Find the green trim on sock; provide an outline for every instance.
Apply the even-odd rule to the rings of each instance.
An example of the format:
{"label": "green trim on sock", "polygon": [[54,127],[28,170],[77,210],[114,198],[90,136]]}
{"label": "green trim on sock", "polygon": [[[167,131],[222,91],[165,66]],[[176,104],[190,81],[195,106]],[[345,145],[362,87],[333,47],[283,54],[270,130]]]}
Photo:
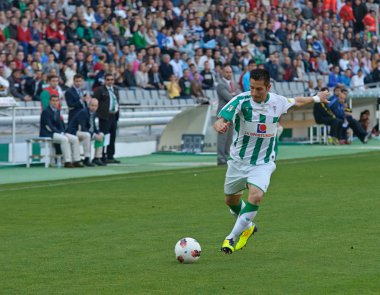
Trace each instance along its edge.
{"label": "green trim on sock", "polygon": [[242,202],[241,198],[240,201],[238,205],[231,205],[229,206],[233,212],[237,214],[238,215],[239,215],[241,208]]}
{"label": "green trim on sock", "polygon": [[259,206],[251,204],[250,202],[247,202],[245,207],[244,207],[242,211],[241,209],[240,215],[244,214],[245,213],[254,211],[258,211]]}

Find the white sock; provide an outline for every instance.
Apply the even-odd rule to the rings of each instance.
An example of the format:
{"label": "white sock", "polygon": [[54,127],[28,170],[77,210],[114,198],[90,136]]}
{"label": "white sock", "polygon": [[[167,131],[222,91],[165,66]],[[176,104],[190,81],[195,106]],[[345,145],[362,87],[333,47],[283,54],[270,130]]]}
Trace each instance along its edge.
{"label": "white sock", "polygon": [[235,239],[235,237],[237,237],[245,230],[251,227],[252,225],[252,221],[256,215],[257,213],[257,211],[249,211],[247,212],[242,213],[244,214],[240,214],[236,221],[236,222],[231,232],[226,238],[227,239]]}

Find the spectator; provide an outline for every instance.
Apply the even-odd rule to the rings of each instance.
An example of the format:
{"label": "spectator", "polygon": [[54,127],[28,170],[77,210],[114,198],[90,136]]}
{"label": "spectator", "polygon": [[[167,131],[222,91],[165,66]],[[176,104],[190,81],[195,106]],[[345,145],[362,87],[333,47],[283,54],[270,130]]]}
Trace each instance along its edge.
{"label": "spectator", "polygon": [[360,113],[360,115],[359,122],[362,127],[366,132],[370,130],[370,112],[369,110],[365,110]]}
{"label": "spectator", "polygon": [[[79,141],[82,143],[85,157],[83,162],[84,166],[93,167],[96,165],[100,166],[104,166],[107,164],[101,161],[102,153],[102,147],[104,138],[104,134],[99,131],[96,125],[96,112],[98,108],[98,103],[97,99],[89,99],[89,107],[81,109],[73,118],[68,125],[67,132],[78,137]],[[95,156],[92,162],[90,161],[91,155],[91,140],[95,140]]]}
{"label": "spectator", "polygon": [[322,52],[319,58],[317,64],[318,62],[318,70],[320,74],[324,75],[328,75],[330,73],[329,68],[328,61],[327,63],[326,54]]}
{"label": "spectator", "polygon": [[[66,90],[65,94],[65,98],[67,105],[69,109],[68,120],[68,122],[69,126],[71,122],[76,115],[78,113],[82,110],[82,109],[87,108],[87,102],[90,98],[88,94],[87,93],[83,91],[83,77],[79,74],[75,74],[74,79],[73,86]],[[75,135],[77,134],[72,133]]]}
{"label": "spectator", "polygon": [[163,79],[159,71],[159,67],[157,63],[154,63],[148,74],[149,78],[149,84],[153,85],[155,89],[160,90],[164,89],[164,87],[165,87],[163,83],[164,83]]}
{"label": "spectator", "polygon": [[202,55],[199,61],[198,65],[199,69],[203,70],[205,67],[204,63],[208,62],[208,65],[211,71],[213,71],[215,69],[215,65],[214,60],[212,57],[212,49],[206,49],[206,51],[205,55]]}
{"label": "spectator", "polygon": [[339,82],[341,85],[346,87],[349,88],[351,84],[351,71],[350,69],[346,69],[348,70],[344,71],[344,74],[339,76]]}
{"label": "spectator", "polygon": [[350,128],[353,130],[354,135],[356,135],[363,143],[367,143],[370,133],[367,133],[362,127],[358,121],[353,118],[351,109],[347,106],[346,99],[348,92],[346,88],[342,88],[337,98],[332,99],[330,102],[329,107],[337,118],[343,121],[341,132],[339,138],[341,144],[347,144],[347,129]]}
{"label": "spectator", "polygon": [[209,104],[209,100],[204,93],[202,87],[202,81],[198,72],[193,73],[194,77],[191,83],[191,94],[194,98],[195,97],[197,103],[200,104]]}
{"label": "spectator", "polygon": [[[218,104],[217,113],[219,113],[222,108],[236,95],[237,91],[237,87],[232,81],[232,74],[233,74],[231,66],[227,65],[223,68],[223,78],[217,86]],[[233,126],[230,125],[227,132],[223,134],[218,133],[217,138],[217,165],[226,165],[229,155],[230,149],[231,143],[232,145]]]}
{"label": "spectator", "polygon": [[36,72],[35,70],[32,77],[28,77],[25,79],[25,83],[24,87],[25,93],[26,93],[35,101],[40,101],[40,94],[42,94],[44,81],[42,79],[42,73],[41,71],[37,69]]}
{"label": "spectator", "polygon": [[63,155],[64,163],[64,168],[84,167],[80,162],[80,156],[79,141],[77,137],[71,134],[65,132],[65,127],[64,123],[60,114],[59,103],[59,97],[55,95],[51,95],[49,103],[49,106],[45,108],[41,114],[40,125],[40,137],[48,137],[52,138],[54,143],[59,143]]}
{"label": "spectator", "polygon": [[169,81],[169,78],[171,81],[171,75],[175,74],[174,73],[172,65],[168,62],[170,62],[170,57],[168,54],[164,54],[162,58],[162,62],[159,68],[159,71],[164,81]]}
{"label": "spectator", "polygon": [[47,63],[43,65],[42,69],[43,73],[44,73],[49,75],[53,69],[57,75],[58,74],[60,70],[59,65],[55,62],[56,58],[53,52],[50,52],[48,55],[48,59]]}
{"label": "spectator", "polygon": [[114,78],[111,74],[107,73],[105,76],[105,84],[96,89],[94,96],[99,102],[99,106],[97,111],[97,115],[99,118],[99,128],[102,133],[106,135],[109,134],[110,139],[107,147],[105,149],[103,146],[102,158],[102,162],[115,164],[119,164],[121,162],[114,158],[115,152],[116,131],[117,131],[119,115],[119,93],[118,89],[114,85]]}
{"label": "spectator", "polygon": [[335,114],[323,103],[315,103],[313,108],[313,112],[315,120],[317,124],[322,124],[330,126],[330,130],[328,142],[330,144],[339,144],[338,136],[339,137],[340,136],[343,122],[343,120],[336,118]]}
{"label": "spectator", "polygon": [[173,73],[170,78],[170,80],[166,85],[166,86],[168,93],[169,98],[172,99],[180,98],[181,91],[181,87],[179,85],[178,80],[179,80]]}
{"label": "spectator", "polygon": [[147,48],[146,47],[147,43],[145,35],[145,27],[144,25],[140,25],[135,33],[134,32],[131,39],[131,43],[135,45],[137,49]]}
{"label": "spectator", "polygon": [[364,18],[367,13],[367,8],[365,4],[360,0],[354,0],[353,7],[353,11],[355,20],[354,25],[354,32],[360,32],[364,30],[364,26],[363,21]]}
{"label": "spectator", "polygon": [[136,88],[137,86],[136,78],[133,72],[133,65],[132,63],[128,63],[127,65],[127,69],[125,71],[123,75],[124,86],[132,90]]}
{"label": "spectator", "polygon": [[[50,99],[53,94],[61,99],[62,97],[62,92],[59,86],[59,78],[58,76],[53,74],[53,75],[48,76],[48,83],[47,87],[44,88],[40,95],[40,98],[42,109],[44,109],[49,106]],[[60,104],[58,106],[60,109]]]}
{"label": "spectator", "polygon": [[182,67],[180,59],[180,54],[177,50],[174,54],[174,58],[170,61],[170,64],[173,70],[173,73],[178,77],[176,78],[181,78],[183,74]]}
{"label": "spectator", "polygon": [[365,90],[364,81],[364,77],[363,72],[360,68],[357,72],[357,74],[352,77],[351,81],[350,86],[352,90]]}
{"label": "spectator", "polygon": [[146,63],[141,63],[139,66],[139,71],[137,71],[135,75],[136,79],[137,86],[143,89],[150,90],[148,89],[153,89],[154,87],[153,85],[149,84],[149,79],[146,65],[144,64]]}
{"label": "spectator", "polygon": [[350,62],[348,58],[348,54],[347,52],[343,52],[341,57],[339,61],[339,65],[341,70],[344,71],[346,71],[349,67]]}
{"label": "spectator", "polygon": [[189,69],[185,69],[183,72],[183,74],[182,78],[179,79],[179,86],[181,90],[180,93],[180,97],[183,98],[187,98],[185,99],[191,98],[191,82],[189,78]]}
{"label": "spectator", "polygon": [[214,79],[213,74],[210,68],[209,63],[208,61],[205,61],[204,65],[204,69],[202,70],[200,74],[200,78],[203,77],[202,81],[202,88],[205,89],[212,89],[214,86]]}
{"label": "spectator", "polygon": [[295,59],[292,63],[292,61],[290,57],[285,57],[282,67],[284,69],[283,80],[288,82],[293,81],[296,76],[297,78],[296,69],[293,65],[293,64],[297,64],[297,62]]}
{"label": "spectator", "polygon": [[257,66],[254,60],[252,59],[251,59],[248,64],[247,68],[244,74],[243,73],[242,82],[242,88],[243,92],[250,91],[250,75],[251,71],[257,68]]}
{"label": "spectator", "polygon": [[11,76],[8,80],[9,82],[9,89],[10,93],[16,100],[27,101],[31,101],[32,97],[25,92],[24,87],[24,81],[22,77],[22,71],[19,69],[14,69]]}
{"label": "spectator", "polygon": [[372,83],[373,82],[375,83],[380,82],[380,60],[377,60],[377,66],[373,71],[371,75],[372,79]]}
{"label": "spectator", "polygon": [[331,88],[337,86],[339,83],[340,70],[339,66],[335,66],[334,65],[332,73],[331,71],[328,78],[328,84],[327,86]]}
{"label": "spectator", "polygon": [[2,65],[0,65],[0,96],[8,96],[9,94],[9,87],[10,83],[9,82],[5,77],[4,70],[4,66]]}
{"label": "spectator", "polygon": [[340,17],[343,21],[348,22],[351,24],[354,22],[355,22],[355,20],[352,7],[351,4],[351,0],[346,0],[345,3],[345,5],[343,5],[339,13]]}
{"label": "spectator", "polygon": [[376,21],[375,16],[376,18],[376,13],[374,9],[371,9],[365,16],[363,20],[363,23],[366,29],[370,32],[376,34]]}

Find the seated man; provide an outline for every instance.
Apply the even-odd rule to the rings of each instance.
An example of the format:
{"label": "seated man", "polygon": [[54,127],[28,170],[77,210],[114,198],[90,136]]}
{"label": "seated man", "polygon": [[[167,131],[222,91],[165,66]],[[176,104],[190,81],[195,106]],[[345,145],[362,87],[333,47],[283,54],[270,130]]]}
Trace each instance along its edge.
{"label": "seated man", "polygon": [[343,121],[342,129],[341,130],[341,134],[339,135],[339,139],[341,144],[348,144],[347,137],[347,132],[348,128],[352,129],[355,136],[357,136],[363,143],[367,143],[370,133],[366,132],[357,120],[352,117],[352,111],[347,105],[346,100],[348,92],[347,88],[342,88],[337,98],[333,98],[330,102],[329,107],[335,115],[338,118]]}
{"label": "seated man", "polygon": [[84,167],[80,162],[80,158],[79,141],[77,137],[71,134],[65,132],[65,128],[64,123],[61,117],[59,107],[59,100],[58,96],[53,94],[50,98],[50,102],[49,106],[45,108],[41,114],[40,125],[40,137],[48,137],[52,138],[54,143],[59,143],[60,145],[64,160],[64,168]]}
{"label": "seated man", "polygon": [[[338,138],[340,135],[343,122],[343,120],[336,117],[336,116],[332,111],[331,109],[327,107],[327,104],[323,103],[315,103],[314,105],[313,112],[315,120],[317,124],[322,124],[330,126],[330,132],[329,143],[332,144],[339,144],[339,142]],[[326,90],[323,87],[321,91]]]}
{"label": "seated man", "polygon": [[80,111],[73,117],[68,126],[67,131],[69,133],[77,136],[83,145],[84,153],[85,158],[83,164],[90,167],[95,165],[102,166],[107,165],[101,161],[102,153],[102,144],[95,148],[95,157],[91,164],[90,162],[91,150],[91,138],[100,143],[103,141],[104,135],[98,129],[95,122],[96,114],[98,107],[98,100],[94,98],[89,101],[89,108],[85,108]]}

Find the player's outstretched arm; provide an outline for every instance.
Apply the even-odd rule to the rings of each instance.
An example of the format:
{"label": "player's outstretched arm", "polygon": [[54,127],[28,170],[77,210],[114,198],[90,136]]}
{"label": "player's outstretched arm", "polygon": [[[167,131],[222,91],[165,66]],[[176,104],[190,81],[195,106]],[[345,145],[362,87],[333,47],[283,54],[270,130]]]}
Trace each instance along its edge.
{"label": "player's outstretched arm", "polygon": [[327,90],[324,91],[321,91],[316,94],[315,96],[311,97],[296,97],[295,100],[295,106],[297,107],[301,107],[303,106],[314,102],[317,103],[321,102],[329,104],[328,98],[329,96],[329,91]]}
{"label": "player's outstretched arm", "polygon": [[228,130],[229,124],[224,118],[219,118],[214,124],[213,126],[215,130],[219,133],[223,134],[224,133]]}

